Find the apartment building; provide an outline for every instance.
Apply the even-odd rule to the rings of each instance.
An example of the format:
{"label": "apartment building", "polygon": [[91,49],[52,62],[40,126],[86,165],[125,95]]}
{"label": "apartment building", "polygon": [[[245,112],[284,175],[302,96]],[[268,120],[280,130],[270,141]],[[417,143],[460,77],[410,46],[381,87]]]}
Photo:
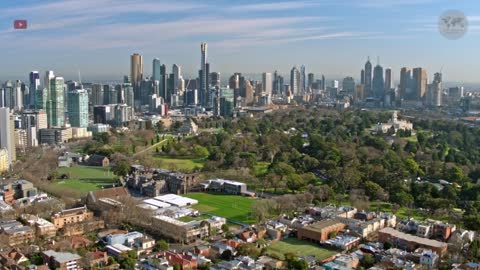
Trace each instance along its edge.
{"label": "apartment building", "polygon": [[82,207],[63,210],[60,212],[55,214],[50,218],[57,229],[61,229],[68,225],[73,224],[80,223],[85,221],[89,221],[93,219],[93,212],[89,211],[85,206]]}

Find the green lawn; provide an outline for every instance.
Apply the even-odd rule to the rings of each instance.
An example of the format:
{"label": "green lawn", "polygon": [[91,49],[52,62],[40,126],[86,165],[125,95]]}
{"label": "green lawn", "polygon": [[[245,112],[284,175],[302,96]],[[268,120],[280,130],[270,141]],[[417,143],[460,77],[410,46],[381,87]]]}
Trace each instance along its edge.
{"label": "green lawn", "polygon": [[196,168],[202,168],[204,163],[204,161],[200,159],[184,158],[172,158],[164,156],[154,156],[155,159],[161,161],[161,167],[166,169],[173,170],[192,171]]}
{"label": "green lawn", "polygon": [[184,196],[200,201],[199,204],[193,206],[193,208],[201,212],[205,212],[237,221],[243,223],[251,224],[255,223],[251,216],[251,206],[255,199],[251,198],[234,195],[222,195],[202,193],[191,193]]}
{"label": "green lawn", "polygon": [[53,183],[58,187],[60,187],[80,192],[82,196],[83,195],[84,195],[90,191],[99,190],[97,189],[112,187],[113,183],[115,183],[110,180],[97,180],[93,179],[89,180],[83,179],[85,180],[73,179],[69,179],[65,180],[58,180],[60,181]]}
{"label": "green lawn", "polygon": [[100,167],[80,166],[75,166],[68,168],[62,168],[58,169],[59,176],[63,174],[68,174],[71,178],[64,180],[60,180],[54,183],[56,186],[80,192],[83,195],[90,191],[96,190],[107,187],[111,187],[115,182],[114,178],[114,174],[107,168]]}
{"label": "green lawn", "polygon": [[110,180],[114,178],[114,176],[113,172],[111,172],[110,168],[99,167],[87,166],[73,166],[75,167],[64,168],[60,168],[57,170],[59,174],[59,175],[64,174],[69,174],[70,178],[75,179],[110,179]]}
{"label": "green lawn", "polygon": [[186,216],[178,218],[178,220],[185,222],[195,221],[200,220],[204,220],[210,218],[210,216],[206,215],[201,215],[196,217],[192,216]]}
{"label": "green lawn", "polygon": [[267,249],[267,254],[271,254],[281,259],[284,259],[284,254],[290,252],[294,253],[301,256],[307,256],[305,255],[316,256],[317,260],[321,261],[339,252],[322,248],[317,244],[305,241],[300,240],[296,238],[288,238],[288,239],[272,243]]}

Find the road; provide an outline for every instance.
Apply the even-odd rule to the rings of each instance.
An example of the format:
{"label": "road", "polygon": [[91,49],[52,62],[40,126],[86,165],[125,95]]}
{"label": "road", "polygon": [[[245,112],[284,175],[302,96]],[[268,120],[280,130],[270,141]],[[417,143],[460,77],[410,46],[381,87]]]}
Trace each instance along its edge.
{"label": "road", "polygon": [[166,142],[172,138],[167,138],[163,140],[161,140],[161,141],[150,146],[134,154],[133,157],[136,157],[148,151],[153,149],[158,146],[162,145],[161,144]]}

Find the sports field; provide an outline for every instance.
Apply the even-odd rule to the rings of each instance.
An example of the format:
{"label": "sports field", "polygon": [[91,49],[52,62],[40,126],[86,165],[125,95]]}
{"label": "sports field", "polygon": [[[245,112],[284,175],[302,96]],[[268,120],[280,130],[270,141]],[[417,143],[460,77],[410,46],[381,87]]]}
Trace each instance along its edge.
{"label": "sports field", "polygon": [[251,198],[234,195],[222,195],[202,193],[191,193],[184,196],[200,201],[199,204],[193,206],[193,208],[201,212],[204,212],[223,217],[239,222],[249,224],[255,223],[255,220],[251,216],[251,206],[255,199]]}
{"label": "sports field", "polygon": [[97,190],[103,188],[111,187],[115,182],[114,178],[114,174],[107,168],[100,167],[80,166],[75,166],[68,168],[62,168],[58,169],[59,177],[63,174],[69,175],[69,179],[59,180],[53,184],[55,185],[64,188],[79,192],[83,195],[90,191]]}
{"label": "sports field", "polygon": [[173,158],[162,156],[154,156],[155,159],[161,161],[161,167],[165,169],[174,170],[188,171],[192,171],[197,168],[202,168],[204,163],[201,159],[179,158]]}
{"label": "sports field", "polygon": [[317,244],[312,243],[305,241],[300,240],[296,238],[288,238],[288,239],[272,243],[267,249],[267,254],[271,254],[283,260],[284,258],[284,254],[289,252],[293,252],[298,255],[305,256],[309,255],[314,256],[320,261],[325,259],[333,255],[339,253],[335,251],[322,248]]}

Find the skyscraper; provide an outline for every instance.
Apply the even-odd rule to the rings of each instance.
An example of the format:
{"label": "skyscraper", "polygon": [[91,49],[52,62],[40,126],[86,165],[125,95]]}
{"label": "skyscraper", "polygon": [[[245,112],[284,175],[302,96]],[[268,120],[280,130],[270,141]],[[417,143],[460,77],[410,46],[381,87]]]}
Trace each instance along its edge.
{"label": "skyscraper", "polygon": [[442,83],[442,74],[440,73],[435,73],[434,75],[434,79],[432,83],[428,85],[426,96],[427,105],[431,106],[432,107],[438,107],[442,106],[442,96],[443,92]]}
{"label": "skyscraper", "polygon": [[272,74],[270,73],[263,73],[262,76],[262,91],[263,93],[268,95],[272,95]]}
{"label": "skyscraper", "polygon": [[12,162],[16,160],[16,154],[14,134],[14,124],[13,117],[11,113],[9,108],[2,107],[0,110],[0,149],[6,149],[8,153],[8,164],[12,166]]}
{"label": "skyscraper", "polygon": [[153,81],[158,80],[158,82],[161,78],[160,66],[161,67],[160,59],[156,58],[153,61],[152,78],[151,78]]}
{"label": "skyscraper", "polygon": [[177,94],[183,89],[180,89],[180,80],[182,79],[181,68],[179,65],[174,64],[172,68],[173,78],[173,94]]}
{"label": "skyscraper", "polygon": [[291,93],[294,95],[300,95],[300,71],[296,68],[298,67],[294,67],[291,69],[290,76],[290,85]]}
{"label": "skyscraper", "polygon": [[201,56],[200,77],[200,102],[204,105],[206,104],[207,94],[208,80],[207,82],[208,73],[206,63],[207,65],[207,47],[208,47],[207,43],[201,43]]}
{"label": "skyscraper", "polygon": [[20,80],[16,80],[11,98],[12,98],[12,108],[16,111],[22,111],[23,107],[23,98],[22,87],[22,83]]}
{"label": "skyscraper", "polygon": [[314,75],[313,73],[309,73],[308,76],[308,88],[312,88],[312,86],[315,81]]}
{"label": "skyscraper", "polygon": [[29,107],[32,108],[36,108],[37,94],[37,92],[41,90],[40,85],[40,76],[38,71],[31,71],[29,75]]}
{"label": "skyscraper", "polygon": [[68,103],[68,109],[69,121],[72,127],[86,128],[88,125],[89,114],[88,113],[88,94],[86,90],[82,89],[77,89],[69,91],[68,96],[69,94]]}
{"label": "skyscraper", "polygon": [[355,82],[353,77],[345,77],[342,82],[342,87],[343,91],[349,95],[355,96]]}
{"label": "skyscraper", "polygon": [[134,89],[135,96],[135,100],[139,100],[140,99],[140,95],[139,90],[140,88],[140,84],[143,78],[143,56],[137,53],[134,53],[131,57],[131,82]]}
{"label": "skyscraper", "polygon": [[92,87],[92,96],[91,94],[92,104],[93,106],[102,105],[104,105],[104,95],[103,86],[100,84],[93,84]]}
{"label": "skyscraper", "polygon": [[383,68],[379,65],[377,64],[374,69],[372,84],[373,97],[379,101],[383,101],[384,93],[385,92],[384,87],[385,84],[383,74]]}
{"label": "skyscraper", "polygon": [[[365,86],[364,91],[366,97],[371,97],[373,96],[372,85],[372,65],[369,59],[369,57],[365,65],[365,75],[364,82]],[[383,78],[383,75],[382,76]]]}
{"label": "skyscraper", "polygon": [[300,88],[299,90],[301,94],[304,94],[306,92],[307,84],[306,69],[304,65],[301,65],[300,70]]}
{"label": "skyscraper", "polygon": [[402,69],[401,67],[400,78],[400,82],[399,89],[400,93],[399,94],[402,99],[408,100],[412,99],[413,89],[411,89],[411,83],[412,77],[410,68],[404,67]]}
{"label": "skyscraper", "polygon": [[361,83],[363,86],[365,83],[365,71],[363,68],[361,71],[361,77],[360,75]]}
{"label": "skyscraper", "polygon": [[386,68],[385,71],[385,90],[389,90],[393,88],[393,81],[392,72],[391,68]]}
{"label": "skyscraper", "polygon": [[413,78],[415,82],[415,87],[416,99],[417,101],[421,101],[425,96],[427,84],[427,74],[426,69],[421,67],[418,67],[413,69]]}
{"label": "skyscraper", "polygon": [[211,72],[210,75],[211,78],[209,79],[211,80],[210,83],[212,86],[213,87],[220,88],[221,84],[221,77],[219,72]]}
{"label": "skyscraper", "polygon": [[55,77],[50,80],[50,87],[49,98],[47,102],[47,112],[49,123],[48,121],[49,127],[63,127],[65,124],[65,115],[64,92],[64,81],[63,77]]}

